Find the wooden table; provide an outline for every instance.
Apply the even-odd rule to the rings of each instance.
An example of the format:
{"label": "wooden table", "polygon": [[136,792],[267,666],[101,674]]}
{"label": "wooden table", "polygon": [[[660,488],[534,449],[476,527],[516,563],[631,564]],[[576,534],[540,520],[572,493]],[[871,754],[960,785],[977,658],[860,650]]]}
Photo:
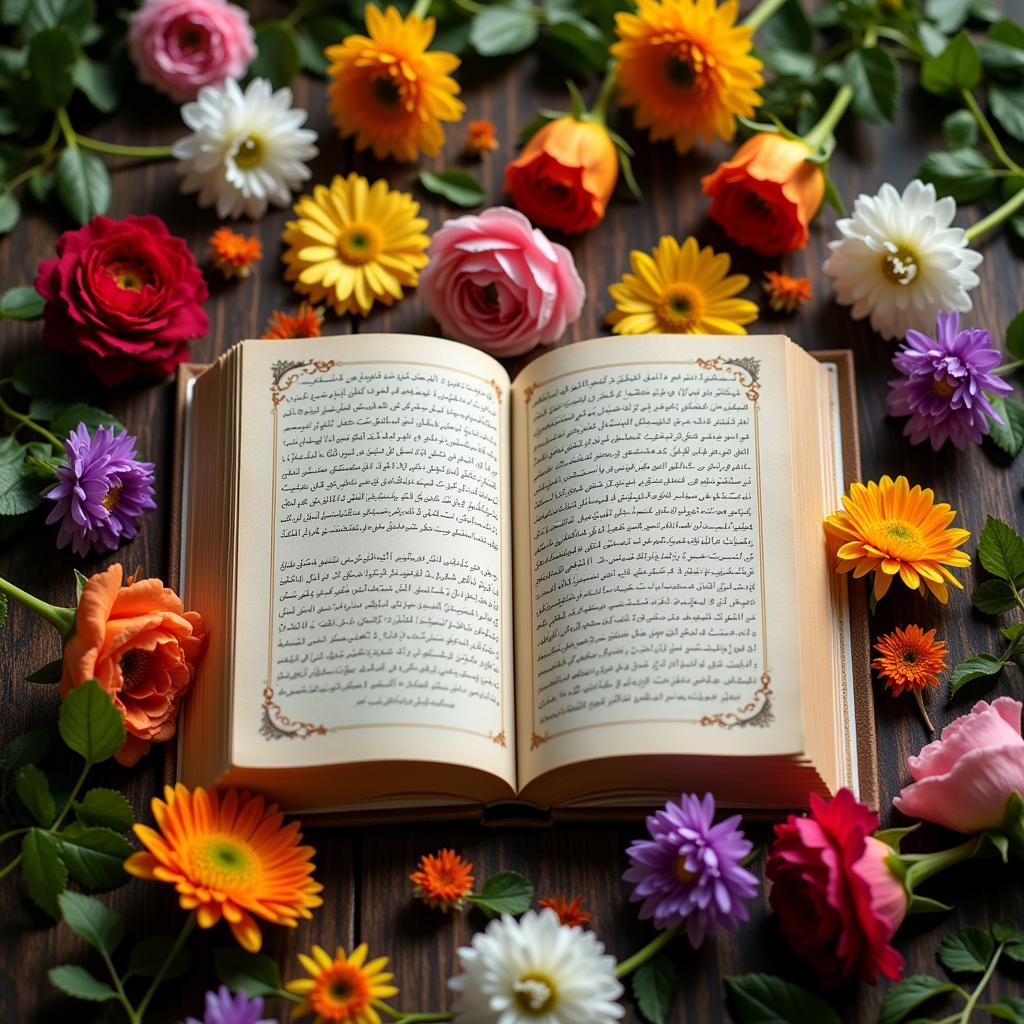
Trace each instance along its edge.
{"label": "wooden table", "polygon": [[[405,1010],[443,1009],[456,949],[483,923],[475,915],[447,918],[412,903],[407,878],[421,853],[452,845],[476,865],[478,877],[509,867],[532,877],[540,894],[581,895],[595,915],[593,925],[616,955],[625,956],[652,936],[627,900],[624,849],[640,826],[569,827],[532,831],[427,825],[351,832],[309,830],[326,902],[311,924],[294,931],[266,927],[266,950],[293,976],[296,953],[315,942],[331,947],[366,940],[374,954],[391,954]],[[884,405],[892,348],[833,303],[821,267],[836,216],[827,208],[813,229],[808,249],[785,260],[784,270],[813,279],[817,298],[797,318],[776,318],[769,310],[751,330],[787,333],[808,348],[851,347],[856,354],[864,477],[905,473],[960,510],[963,525],[977,533],[990,513],[1021,526],[1021,461],[1011,466],[987,447],[960,453],[908,446]],[[626,270],[631,248],[650,249],[664,232],[728,248],[721,232],[707,220],[698,181],[728,152],[724,146],[679,158],[668,144],[653,146],[629,133],[638,144],[637,173],[648,197],[641,205],[617,198],[599,229],[568,241],[590,294],[582,318],[572,330],[573,341],[604,334],[603,319],[610,307],[606,288]],[[67,961],[99,969],[99,960],[63,926],[54,926],[27,899],[20,881],[8,877],[0,893],[0,1021],[6,1024],[119,1020],[113,1003],[107,1010],[64,999],[45,980],[46,968]],[[788,952],[765,902],[759,900],[737,938],[718,936],[695,953],[682,941],[675,947],[683,978],[674,1021],[725,1021],[723,977],[757,969],[811,982]],[[535,58],[472,62],[460,72],[469,117],[495,120],[502,146],[477,169],[493,204],[501,202],[503,165],[514,151],[516,133],[539,106],[568,105],[559,76],[546,75]],[[939,103],[908,83],[900,123],[890,130],[863,125],[844,127],[832,169],[845,202],[890,180],[900,187],[912,177],[929,145],[938,143]],[[959,906],[951,916],[912,919],[897,939],[910,974],[935,971],[934,949],[946,928],[1024,917],[1024,893],[1017,868],[975,864],[957,869],[927,891]],[[127,567],[166,577],[173,388],[165,384],[119,388],[106,403],[139,436],[139,451],[157,464],[159,510],[145,518],[138,538],[115,554]],[[209,360],[240,339],[260,335],[270,311],[298,303],[281,277],[279,234],[288,213],[278,210],[255,226],[264,242],[264,259],[248,282],[226,284],[211,274],[210,333],[191,347],[194,359]],[[57,689],[24,682],[26,673],[59,655],[56,635],[14,607],[0,646],[0,743],[31,727],[54,727]],[[173,167],[162,163],[118,170],[111,215],[157,213],[206,260],[206,241],[218,220],[179,192]],[[71,602],[73,566],[91,574],[115,558],[78,560],[54,548],[55,529],[39,525],[0,547],[1,574],[57,604]],[[949,643],[952,661],[998,643],[991,621],[972,614],[967,594],[956,593],[946,609],[895,588],[873,621],[875,634],[909,622],[938,627]],[[304,78],[296,81],[296,103],[310,109],[310,122],[321,134],[313,181],[354,170],[414,189],[416,168],[380,164],[337,139],[326,113],[323,84]],[[1024,266],[1001,236],[986,242],[971,323],[988,327],[1000,339],[1010,317],[1024,305]],[[911,700],[878,696],[883,824],[892,795],[907,781],[906,761],[927,739]],[[120,142],[163,145],[181,133],[175,109],[147,93],[93,133]],[[180,927],[180,912],[166,886],[136,880],[107,898],[129,917],[129,938]],[[47,220],[30,215],[0,245],[0,285],[30,283],[39,260],[51,256],[56,231]],[[164,991],[150,1020],[162,1024],[201,1010],[201,992],[214,982],[208,952],[231,942],[225,929],[194,939],[192,976]],[[126,789],[139,817],[148,821],[148,802],[170,765],[168,748],[128,771],[107,765],[96,773],[96,783]],[[391,310],[377,310],[365,321],[329,319],[324,332],[401,331],[430,334],[436,330],[415,293]],[[881,992],[863,986],[835,994],[844,1021],[874,1021]],[[3,323],[2,375],[39,340],[40,326]],[[975,685],[948,708],[933,694],[932,715],[939,727],[997,689]],[[736,251],[736,266],[754,279],[746,294],[759,301],[764,260]],[[441,169],[457,160],[465,125],[450,130],[445,155],[424,165]],[[459,211],[428,199],[423,204],[432,229]],[[1019,672],[1011,668],[997,690],[1021,698],[1024,692]],[[1021,985],[997,981],[998,995],[1021,994]],[[969,207],[959,217],[966,225],[981,215]],[[935,848],[948,837],[933,834]],[[625,1020],[639,1020],[631,1006]]]}

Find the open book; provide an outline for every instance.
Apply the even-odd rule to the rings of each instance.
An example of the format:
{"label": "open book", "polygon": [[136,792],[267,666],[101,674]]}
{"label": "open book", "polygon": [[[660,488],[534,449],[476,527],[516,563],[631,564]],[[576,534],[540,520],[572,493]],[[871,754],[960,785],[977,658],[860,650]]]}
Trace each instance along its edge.
{"label": "open book", "polygon": [[539,356],[512,381],[501,364],[473,348],[438,339],[396,335],[361,335],[294,341],[245,341],[183,386],[180,583],[186,606],[203,610],[211,642],[181,716],[178,773],[185,783],[254,787],[293,811],[334,811],[360,818],[472,814],[509,800],[551,809],[561,817],[621,815],[687,790],[714,792],[720,803],[757,809],[796,807],[845,785],[877,802],[870,680],[854,674],[853,646],[867,643],[862,607],[851,619],[845,580],[830,570],[822,521],[836,506],[857,461],[849,352],[818,360],[784,337],[630,337],[576,343]]}

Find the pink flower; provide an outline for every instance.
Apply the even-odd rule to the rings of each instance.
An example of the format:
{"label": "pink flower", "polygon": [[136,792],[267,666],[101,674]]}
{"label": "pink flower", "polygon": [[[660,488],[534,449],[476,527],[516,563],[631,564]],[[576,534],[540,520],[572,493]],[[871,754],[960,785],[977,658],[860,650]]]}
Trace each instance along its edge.
{"label": "pink flower", "polygon": [[245,10],[224,0],[147,0],[132,17],[128,34],[129,51],[141,81],[153,86],[179,103],[194,99],[202,86],[219,84],[227,78],[242,78],[256,53],[254,33]]}
{"label": "pink flower", "polygon": [[448,337],[475,345],[496,357],[518,356],[540,344],[555,345],[580,314],[586,292],[569,250],[552,242],[522,214],[504,206],[447,221],[434,235],[429,248],[430,263],[421,274],[419,288],[430,311]]}
{"label": "pink flower", "polygon": [[906,815],[930,821],[960,832],[972,833],[1003,826],[1008,800],[1015,792],[1024,795],[1024,739],[1021,735],[1022,703],[1007,697],[999,697],[991,705],[983,700],[943,730],[940,738],[924,747],[919,756],[909,758],[910,771],[915,781],[903,789],[893,802],[895,807]]}

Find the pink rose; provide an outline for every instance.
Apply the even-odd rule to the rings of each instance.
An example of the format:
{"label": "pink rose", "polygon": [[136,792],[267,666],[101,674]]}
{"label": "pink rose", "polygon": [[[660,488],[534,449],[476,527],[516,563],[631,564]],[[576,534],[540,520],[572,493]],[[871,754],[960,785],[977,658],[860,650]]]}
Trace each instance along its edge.
{"label": "pink rose", "polygon": [[254,33],[245,10],[224,0],[145,0],[142,7],[132,16],[128,34],[129,51],[141,81],[153,86],[178,103],[194,99],[202,86],[219,84],[227,78],[242,78],[256,53]]}
{"label": "pink rose", "polygon": [[910,757],[908,762],[914,782],[903,789],[893,802],[895,807],[906,815],[930,821],[960,832],[972,833],[1003,826],[1008,801],[1015,792],[1024,795],[1024,740],[1021,735],[1022,703],[1007,697],[999,697],[991,704],[980,700],[968,714],[961,716],[942,731],[941,738],[928,744],[917,757]]}
{"label": "pink rose", "polygon": [[539,344],[553,345],[562,338],[568,326],[580,316],[586,289],[577,271],[571,253],[561,245],[553,243],[520,212],[504,207],[499,207],[447,221],[434,235],[429,248],[430,262],[420,276],[419,289],[430,311],[448,337],[475,345],[496,357],[519,356]]}

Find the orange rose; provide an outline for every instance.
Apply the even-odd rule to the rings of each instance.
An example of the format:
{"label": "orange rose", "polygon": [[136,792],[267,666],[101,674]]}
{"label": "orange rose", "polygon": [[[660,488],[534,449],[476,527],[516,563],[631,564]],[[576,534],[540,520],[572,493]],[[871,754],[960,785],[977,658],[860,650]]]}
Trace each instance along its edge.
{"label": "orange rose", "polygon": [[786,138],[780,134],[764,132],[753,136],[738,149],[732,160],[726,161],[702,180],[703,191],[713,200],[708,215],[719,224],[732,239],[765,257],[805,248],[808,237],[808,227],[821,205],[825,191],[825,179],[821,167],[806,160],[812,151],[803,142]]}
{"label": "orange rose", "polygon": [[602,220],[618,176],[618,153],[606,127],[593,121],[582,121],[568,115],[543,125],[529,140],[518,157],[507,165],[505,172],[505,189],[518,209],[534,223],[570,233],[578,233],[594,227]]}
{"label": "orange rose", "polygon": [[202,618],[195,612],[185,612],[180,598],[157,579],[140,580],[122,588],[123,568],[117,563],[87,580],[77,607],[74,632],[64,649],[61,697],[92,677],[99,681],[123,716],[128,737],[115,758],[124,765],[132,765],[148,751],[151,742],[169,740],[175,733],[179,700],[191,684],[207,638]]}

